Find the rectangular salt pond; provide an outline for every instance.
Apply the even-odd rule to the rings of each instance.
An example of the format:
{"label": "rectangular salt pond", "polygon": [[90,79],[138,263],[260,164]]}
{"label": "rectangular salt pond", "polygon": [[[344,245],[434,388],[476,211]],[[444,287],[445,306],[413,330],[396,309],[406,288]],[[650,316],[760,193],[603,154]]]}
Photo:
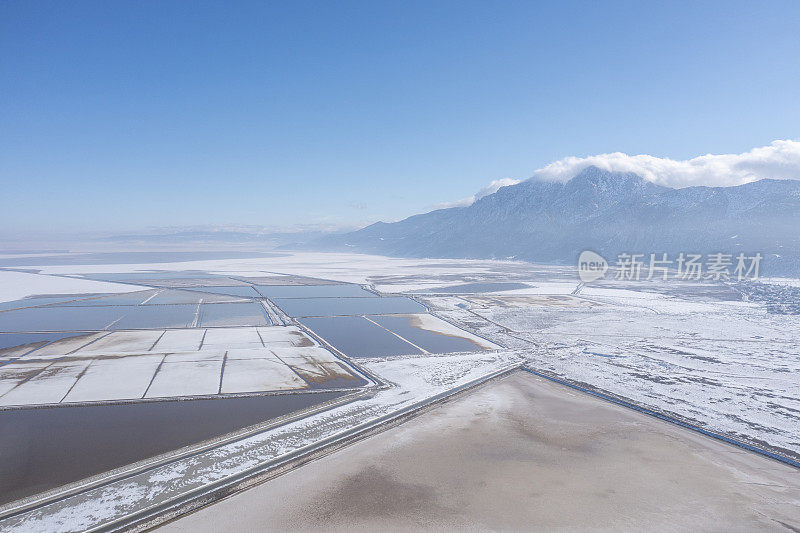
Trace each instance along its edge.
{"label": "rectangular salt pond", "polygon": [[153,351],[162,352],[167,352],[199,350],[204,336],[206,332],[204,329],[177,329],[173,330],[167,330],[154,346]]}
{"label": "rectangular salt pond", "polygon": [[203,345],[204,349],[220,349],[222,350],[236,348],[263,348],[264,345],[257,329],[248,327],[246,328],[214,328],[207,330],[206,334],[203,340]]}
{"label": "rectangular salt pond", "polygon": [[99,306],[115,306],[120,305],[129,306],[138,305],[156,294],[157,290],[145,290],[127,293],[106,295],[97,297],[98,296],[63,303],[54,305],[54,307],[76,307]]}
{"label": "rectangular salt pond", "polygon": [[207,286],[186,288],[189,290],[211,294],[251,298],[258,298],[261,296],[252,286],[246,285],[239,286]]}
{"label": "rectangular salt pond", "polygon": [[220,388],[220,393],[235,392],[250,392],[291,389],[303,389],[309,387],[308,383],[299,377],[291,368],[275,358],[270,351],[263,351],[273,358],[233,359],[227,358]]}
{"label": "rectangular salt pond", "polygon": [[[139,330],[137,331],[117,331],[110,333],[95,341],[78,349],[75,353],[79,355],[89,353],[102,353],[113,354],[131,352],[144,352],[149,351],[165,332],[162,330]],[[61,353],[69,353],[65,351]]]}
{"label": "rectangular salt pond", "polygon": [[75,333],[64,333],[57,332],[53,333],[0,333],[0,357],[15,357],[20,355],[37,347],[45,345],[46,343],[55,341],[76,335]]}
{"label": "rectangular salt pond", "polygon": [[141,398],[145,394],[158,367],[164,358],[160,353],[152,356],[124,357],[109,360],[95,360],[86,369],[84,373],[74,384],[64,398],[63,402],[88,402],[105,400]]}
{"label": "rectangular salt pond", "polygon": [[133,306],[108,309],[124,309],[124,316],[108,329],[143,329],[166,328],[184,328],[191,327],[195,321],[197,310],[197,305],[169,305],[165,306]]}
{"label": "rectangular salt pond", "polygon": [[187,304],[165,305],[78,307],[49,307],[20,309],[0,313],[0,332],[92,331],[130,329],[180,328],[218,326],[266,326],[271,324],[261,304],[256,302],[205,304],[199,306]]}
{"label": "rectangular salt pond", "polygon": [[[60,402],[70,390],[80,376],[89,365],[90,361],[69,361],[67,362],[56,362],[46,367],[22,385],[16,387],[0,397],[0,406],[5,406],[27,404],[50,404]],[[7,411],[0,411],[0,421],[6,415]]]}
{"label": "rectangular salt pond", "polygon": [[368,318],[431,353],[445,353],[460,352],[481,351],[482,347],[467,338],[452,336],[419,328],[414,314],[410,316],[372,316]]}
{"label": "rectangular salt pond", "polygon": [[215,437],[342,396],[341,392],[323,392],[314,394],[299,394],[237,398],[153,402],[134,404],[26,409],[0,412],[0,488],[0,505],[29,496],[186,446]]}
{"label": "rectangular salt pond", "polygon": [[211,395],[218,394],[223,361],[219,360],[210,360],[206,361],[186,361],[164,362],[159,368],[147,390],[146,397],[151,398],[178,396]]}
{"label": "rectangular salt pond", "polygon": [[162,289],[151,298],[144,301],[142,305],[160,305],[183,304],[197,304],[201,302],[210,303],[237,302],[242,302],[246,301],[238,297],[199,292],[190,290]]}
{"label": "rectangular salt pond", "polygon": [[420,354],[420,350],[399,338],[380,326],[368,321],[362,317],[321,317],[319,318],[305,318],[300,321],[337,349],[348,356],[356,358],[377,357],[383,357],[399,355]]}
{"label": "rectangular salt pond", "polygon": [[91,331],[98,331],[104,329],[124,316],[126,307],[41,307],[8,311],[0,313],[0,331],[8,332]]}
{"label": "rectangular salt pond", "polygon": [[312,317],[393,314],[425,313],[427,309],[418,303],[408,298],[402,297],[381,297],[377,298],[279,298],[271,300],[285,312],[292,317]]}
{"label": "rectangular salt pond", "polygon": [[61,303],[71,301],[75,301],[81,298],[85,298],[88,296],[76,296],[60,297],[36,297],[26,298],[19,300],[3,302],[0,302],[0,311],[4,311],[13,309],[17,309],[56,303]]}
{"label": "rectangular salt pond", "polygon": [[[90,350],[92,345],[95,341],[111,334],[108,332],[98,332],[96,333],[79,334],[69,333],[66,337],[49,343],[29,354],[25,359],[57,358],[66,354],[76,351],[81,348],[86,348]],[[56,335],[64,336],[63,332]]]}
{"label": "rectangular salt pond", "polygon": [[267,316],[263,306],[258,302],[241,303],[204,304],[200,306],[200,327],[239,326],[264,326],[271,325],[271,322]]}
{"label": "rectangular salt pond", "polygon": [[320,298],[343,297],[378,297],[374,293],[364,290],[360,286],[352,284],[346,285],[256,285],[256,289],[265,297],[270,298]]}

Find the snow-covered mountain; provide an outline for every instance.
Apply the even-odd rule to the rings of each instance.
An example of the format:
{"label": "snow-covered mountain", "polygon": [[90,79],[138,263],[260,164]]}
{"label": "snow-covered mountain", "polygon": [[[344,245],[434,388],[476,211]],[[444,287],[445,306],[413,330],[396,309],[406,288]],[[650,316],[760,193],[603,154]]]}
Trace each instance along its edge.
{"label": "snow-covered mountain", "polygon": [[762,253],[765,257],[764,264],[772,274],[800,273],[800,180],[763,180],[735,187],[693,187],[674,189],[657,185],[631,173],[613,173],[589,166],[566,183],[532,180],[504,187],[468,206],[437,210],[393,223],[377,223],[353,232],[319,239],[314,244],[316,248],[346,250],[409,257],[488,258],[515,258],[535,261],[573,264],[581,250],[592,249],[610,259],[621,253],[740,253]]}

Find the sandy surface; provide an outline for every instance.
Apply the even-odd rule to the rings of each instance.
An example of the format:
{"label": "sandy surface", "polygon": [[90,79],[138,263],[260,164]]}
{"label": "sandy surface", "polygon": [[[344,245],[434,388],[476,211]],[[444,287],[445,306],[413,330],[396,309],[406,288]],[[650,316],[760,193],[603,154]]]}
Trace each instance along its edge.
{"label": "sandy surface", "polygon": [[800,471],[521,372],[438,408],[408,422],[162,527],[161,531],[203,531],[447,529],[544,530],[702,530],[707,531],[800,530]]}

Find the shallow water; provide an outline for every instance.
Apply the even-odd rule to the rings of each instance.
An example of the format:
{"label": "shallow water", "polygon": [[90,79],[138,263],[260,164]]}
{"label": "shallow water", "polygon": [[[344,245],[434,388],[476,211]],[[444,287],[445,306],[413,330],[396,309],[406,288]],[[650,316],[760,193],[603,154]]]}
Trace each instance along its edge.
{"label": "shallow water", "polygon": [[53,305],[53,307],[80,307],[101,306],[124,305],[138,305],[156,294],[156,290],[145,290],[127,293],[106,295],[107,296],[97,295],[90,297],[83,297],[79,300],[69,301]]}
{"label": "shallow water", "polygon": [[0,311],[16,309],[67,302],[76,300],[79,298],[85,298],[85,296],[79,296],[52,297],[35,297],[12,301],[0,302]]}
{"label": "shallow water", "polygon": [[108,329],[114,330],[131,329],[187,328],[193,326],[197,311],[197,305],[164,305],[162,306],[132,306],[124,307],[124,315],[119,321],[111,325]]}
{"label": "shallow water", "polygon": [[211,295],[206,295],[192,291],[188,291],[167,289],[163,289],[151,298],[145,301],[142,305],[159,305],[182,304],[198,304],[201,300],[205,300]]}
{"label": "shallow water", "polygon": [[199,323],[200,327],[243,326],[267,326],[272,324],[260,302],[247,302],[245,303],[234,303],[204,304],[200,306],[200,318]]}
{"label": "shallow water", "polygon": [[466,338],[456,337],[422,329],[413,325],[414,316],[373,316],[369,318],[374,321],[418,346],[431,353],[444,353],[459,352],[480,351],[483,349],[472,341]]}
{"label": "shallow water", "polygon": [[241,285],[239,286],[206,286],[189,288],[188,290],[220,295],[234,296],[238,297],[257,298],[261,296],[253,287],[246,285]]}
{"label": "shallow water", "polygon": [[385,314],[402,314],[423,313],[427,312],[425,308],[417,302],[405,297],[387,297],[383,298],[276,298],[272,301],[285,312],[292,317],[329,316],[368,315]]}
{"label": "shallow water", "polygon": [[373,293],[365,290],[357,285],[350,284],[348,285],[257,285],[256,288],[264,297],[271,298],[313,298],[336,297],[378,297]]}
{"label": "shallow water", "polygon": [[239,398],[211,399],[95,406],[63,407],[0,411],[0,505],[182,447],[218,436],[341,396],[340,392],[326,393],[281,395]]}
{"label": "shallow water", "polygon": [[399,355],[420,354],[421,351],[381,327],[361,317],[321,317],[319,318],[305,318],[300,321],[340,351],[348,356],[356,358],[373,357],[382,357]]}
{"label": "shallow water", "polygon": [[[51,333],[0,333],[0,358],[12,350],[21,352],[13,354],[17,357],[22,354],[35,348],[34,344],[40,346],[46,343],[73,336],[75,333],[66,333],[55,332]],[[28,350],[16,350],[14,349],[23,346],[30,346]]]}
{"label": "shallow water", "polygon": [[241,303],[212,303],[199,305],[193,304],[80,306],[57,306],[22,309],[0,312],[0,332],[101,331],[105,330],[177,328],[227,326],[266,326],[271,324],[261,304],[256,302],[243,302]]}
{"label": "shallow water", "polygon": [[0,331],[7,332],[64,331],[101,331],[124,316],[125,311],[128,307],[118,306],[116,307],[48,307],[32,308],[9,311],[0,313]]}

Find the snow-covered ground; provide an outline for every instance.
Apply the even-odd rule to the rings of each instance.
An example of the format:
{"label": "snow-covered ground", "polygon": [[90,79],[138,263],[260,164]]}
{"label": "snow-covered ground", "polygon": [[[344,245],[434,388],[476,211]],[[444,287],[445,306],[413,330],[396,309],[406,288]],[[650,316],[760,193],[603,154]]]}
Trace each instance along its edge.
{"label": "snow-covered ground", "polygon": [[[255,328],[219,328],[207,330],[170,330],[122,331],[74,336],[54,342],[0,365],[0,406],[22,406],[46,404],[202,396],[310,389],[312,384],[322,387],[336,379],[365,384],[356,378],[357,370],[345,368],[344,363],[293,325]],[[169,333],[170,352],[163,351],[162,338]]]}
{"label": "snow-covered ground", "polygon": [[[130,265],[75,265],[31,267],[40,270],[36,285],[13,291],[13,298],[53,293],[124,292],[116,287],[69,287],[67,283],[107,283],[87,279],[102,273],[193,270],[238,277],[303,276],[370,286],[385,294],[407,294],[432,310],[415,325],[430,332],[473,339],[485,352],[358,359],[358,365],[391,386],[371,398],[357,401],[78,495],[0,524],[0,530],[18,525],[24,530],[61,530],[86,527],[125,514],[147,502],[152,505],[235,474],[364,423],[379,418],[522,360],[536,368],[692,421],[700,425],[798,457],[800,453],[800,357],[800,316],[774,313],[760,301],[743,301],[741,292],[721,283],[600,281],[580,288],[573,268],[506,261],[418,260],[349,254],[289,253],[275,257]],[[221,382],[224,390],[260,388],[266,376],[279,387],[295,387],[295,378],[278,365],[290,365],[307,381],[332,372],[330,357],[293,357],[281,347],[304,346],[319,350],[298,328],[260,328],[240,329],[171,330],[119,336],[119,347],[144,355],[171,352],[161,361],[165,373],[174,372],[169,391],[183,383],[212,384],[225,353],[239,366],[230,380]],[[74,397],[91,397],[91,393],[114,394],[94,369],[79,361],[51,357],[59,387],[70,385]],[[77,355],[93,356],[90,342],[99,346],[108,339],[88,336],[84,348],[69,339],[41,347],[42,361],[14,360],[2,367],[11,379],[30,379],[20,363],[49,365],[47,350],[61,342]],[[461,284],[512,282],[523,287],[477,294],[437,294],[437,289]],[[143,359],[141,366],[115,370],[139,384],[152,363]],[[64,284],[62,289],[41,290],[44,277]],[[272,343],[275,359],[258,356],[265,343]],[[73,388],[78,375],[94,381]],[[52,393],[44,386],[31,394]],[[0,287],[5,276],[18,273],[0,272]]]}
{"label": "snow-covered ground", "polygon": [[700,296],[708,287],[698,284],[695,295],[684,286],[679,296],[631,288],[587,288],[563,301],[538,301],[514,295],[483,295],[441,299],[431,297],[425,301],[449,320],[471,325],[474,330],[507,345],[525,349],[532,367],[624,397],[636,403],[682,417],[719,432],[800,456],[800,331],[800,316],[772,314],[761,304]]}
{"label": "snow-covered ground", "polygon": [[419,357],[408,360],[401,359],[366,362],[365,366],[372,372],[386,378],[394,386],[377,392],[374,396],[350,403],[196,454],[154,468],[66,498],[25,513],[0,521],[0,532],[41,531],[80,531],[102,526],[146,507],[154,507],[215,482],[220,482],[325,439],[343,435],[355,428],[373,422],[492,373],[519,363],[523,359],[512,351],[485,353]]}
{"label": "snow-covered ground", "polygon": [[[572,268],[508,261],[488,261],[401,259],[355,254],[325,254],[302,252],[274,257],[129,265],[71,265],[38,267],[42,274],[73,275],[154,270],[197,270],[243,276],[290,274],[371,285],[384,293],[398,293],[478,282],[522,282],[530,287],[491,294],[439,296],[414,295],[418,300],[433,308],[435,314],[503,345],[528,350],[531,365],[606,390],[651,407],[675,413],[709,427],[800,453],[798,355],[800,340],[800,316],[771,314],[761,302],[742,302],[740,294],[721,284],[681,282],[601,282],[587,286],[571,297],[579,283]],[[800,282],[781,278],[767,281],[793,287]],[[0,272],[1,277],[20,273]]]}
{"label": "snow-covered ground", "polygon": [[46,275],[15,271],[0,270],[0,302],[11,301],[34,295],[59,294],[104,293],[118,293],[138,291],[142,288],[132,285],[58,276]]}

